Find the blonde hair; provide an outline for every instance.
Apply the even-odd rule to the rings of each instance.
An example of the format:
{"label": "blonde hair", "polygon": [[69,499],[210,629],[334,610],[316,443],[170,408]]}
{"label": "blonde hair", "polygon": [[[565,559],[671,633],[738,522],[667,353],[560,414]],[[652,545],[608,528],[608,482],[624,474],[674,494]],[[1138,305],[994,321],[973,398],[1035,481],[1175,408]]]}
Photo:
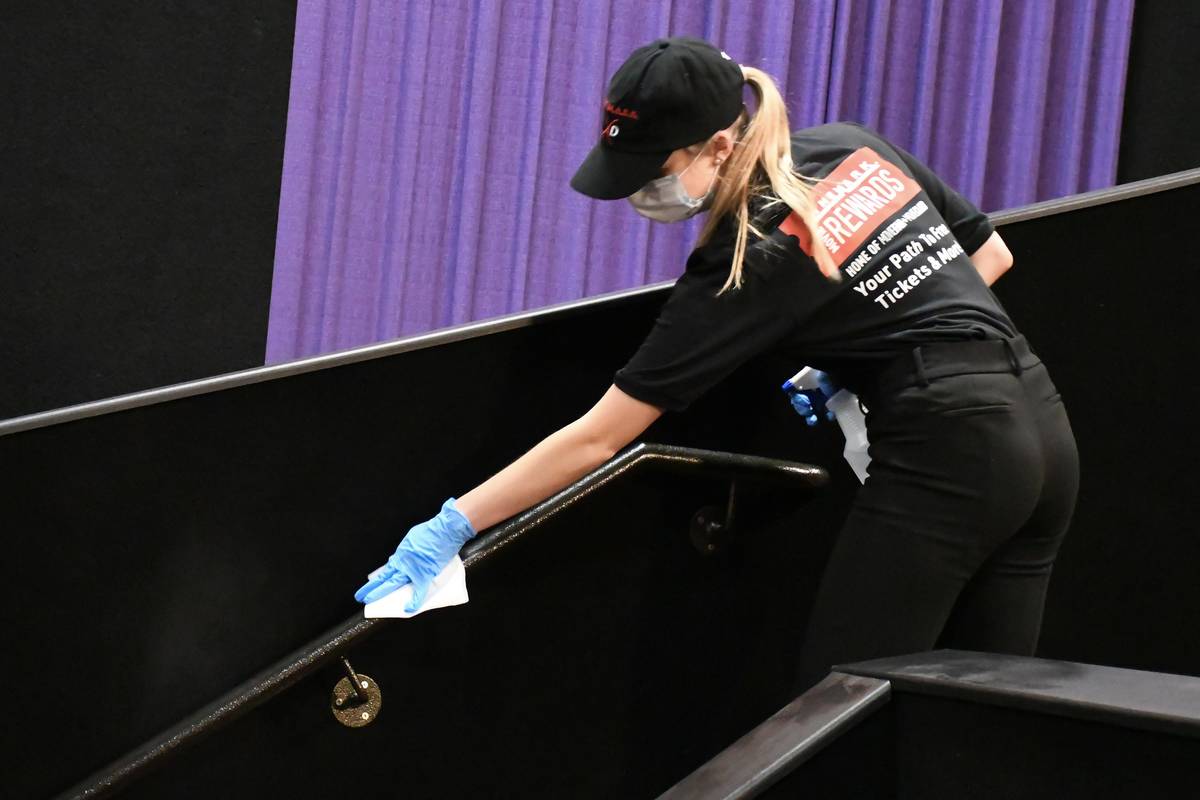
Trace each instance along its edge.
{"label": "blonde hair", "polygon": [[[802,219],[811,234],[812,255],[822,274],[834,281],[841,281],[841,276],[831,254],[822,241],[816,226],[813,188],[807,182],[818,183],[819,179],[803,176],[795,171],[791,156],[790,132],[785,104],[774,82],[768,74],[756,68],[743,65],[742,71],[755,96],[756,110],[752,117],[744,108],[732,126],[739,132],[727,165],[717,177],[717,187],[707,220],[698,239],[698,246],[707,243],[725,215],[732,213],[735,219],[736,233],[733,257],[729,277],[717,295],[732,287],[740,288],[743,282],[743,267],[750,233],[762,240],[766,235],[754,225],[750,210],[751,200],[763,199],[762,210],[784,203]],[[702,149],[706,142],[693,145],[689,150]]]}

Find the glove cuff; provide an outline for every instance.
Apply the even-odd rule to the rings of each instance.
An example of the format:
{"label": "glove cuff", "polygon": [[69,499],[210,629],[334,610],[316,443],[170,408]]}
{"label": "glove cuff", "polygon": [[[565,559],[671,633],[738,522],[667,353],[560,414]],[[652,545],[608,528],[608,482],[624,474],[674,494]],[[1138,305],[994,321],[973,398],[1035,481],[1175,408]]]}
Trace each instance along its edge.
{"label": "glove cuff", "polygon": [[447,530],[457,537],[459,542],[463,543],[475,536],[476,532],[468,519],[459,511],[455,505],[456,498],[450,497],[443,503],[439,515],[444,522]]}

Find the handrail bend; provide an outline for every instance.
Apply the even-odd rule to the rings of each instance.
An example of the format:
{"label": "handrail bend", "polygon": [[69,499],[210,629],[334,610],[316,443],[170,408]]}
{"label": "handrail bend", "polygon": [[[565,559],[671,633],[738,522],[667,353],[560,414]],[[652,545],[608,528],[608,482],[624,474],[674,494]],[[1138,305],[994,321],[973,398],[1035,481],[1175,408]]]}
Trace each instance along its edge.
{"label": "handrail bend", "polygon": [[[152,739],[58,796],[63,799],[88,800],[107,796],[207,734],[232,721],[301,680],[374,632],[386,620],[355,615],[288,655]],[[755,481],[789,485],[810,492],[828,484],[828,472],[817,466],[757,456],[653,443],[639,442],[623,451],[561,491],[467,543],[460,554],[466,568],[488,558],[560,512],[626,474],[656,468],[705,477],[751,478]]]}

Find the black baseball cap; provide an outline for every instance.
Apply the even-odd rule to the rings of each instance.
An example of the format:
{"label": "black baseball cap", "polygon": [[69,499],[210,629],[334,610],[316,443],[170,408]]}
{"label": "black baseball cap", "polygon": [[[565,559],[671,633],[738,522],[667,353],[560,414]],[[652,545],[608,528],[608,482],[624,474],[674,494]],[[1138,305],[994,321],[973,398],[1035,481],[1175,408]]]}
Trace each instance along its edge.
{"label": "black baseball cap", "polygon": [[733,123],[743,107],[742,91],[745,80],[740,65],[725,53],[704,40],[688,37],[661,38],[636,49],[614,74],[606,91],[601,137],[570,181],[571,188],[596,199],[615,199],[627,197],[661,174],[661,167],[673,150],[699,142]]}

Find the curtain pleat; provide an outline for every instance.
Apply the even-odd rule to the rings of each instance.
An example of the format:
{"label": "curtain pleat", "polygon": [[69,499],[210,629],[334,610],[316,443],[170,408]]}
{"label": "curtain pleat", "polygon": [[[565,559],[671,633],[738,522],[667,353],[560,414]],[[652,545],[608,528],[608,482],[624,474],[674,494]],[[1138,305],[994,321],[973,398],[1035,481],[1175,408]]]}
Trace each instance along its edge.
{"label": "curtain pleat", "polygon": [[1113,185],[1134,0],[769,0],[575,1],[557,0],[350,2],[299,0],[266,359],[275,363],[669,279],[679,276],[702,221],[666,226],[644,221],[624,202],[593,201],[570,190],[569,177],[599,136],[600,106],[608,77],[634,48],[662,35],[699,35],[778,79],[795,128],[848,118],[868,124],[916,154],[986,211]]}

